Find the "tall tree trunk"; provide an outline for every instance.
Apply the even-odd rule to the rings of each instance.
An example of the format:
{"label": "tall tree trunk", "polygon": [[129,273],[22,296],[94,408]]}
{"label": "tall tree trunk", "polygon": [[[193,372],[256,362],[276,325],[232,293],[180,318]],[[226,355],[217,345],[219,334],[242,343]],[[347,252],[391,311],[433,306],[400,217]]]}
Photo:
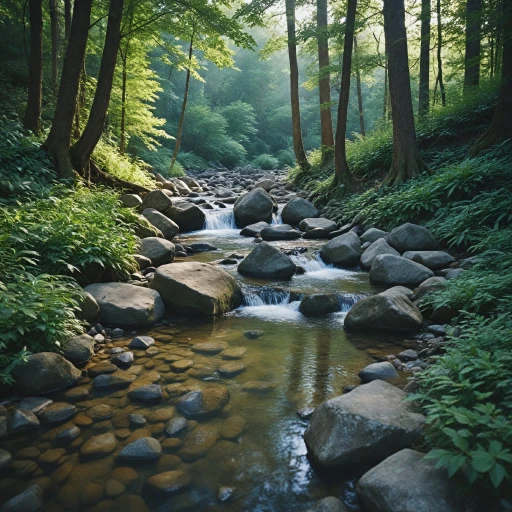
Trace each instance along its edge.
{"label": "tall tree trunk", "polygon": [[327,0],[317,0],[317,24],[318,34],[317,38],[320,79],[319,84],[320,108],[321,134],[321,138],[322,152],[326,148],[334,147],[334,139],[330,103],[331,99],[330,94],[330,74],[325,72],[325,69],[329,67],[328,25],[328,17]]}
{"label": "tall tree trunk", "polygon": [[407,44],[405,24],[404,0],[384,0],[384,24],[387,52],[389,56],[389,91],[391,100],[393,135],[393,157],[390,170],[384,182],[385,185],[393,185],[401,183],[420,174],[428,169],[421,159],[416,141],[414,117],[411,94]]}
{"label": "tall tree trunk", "polygon": [[493,35],[489,38],[490,40],[490,54],[489,73],[491,79],[494,75],[494,35]]}
{"label": "tall tree trunk", "polygon": [[194,29],[191,36],[189,48],[188,59],[188,64],[186,76],[185,88],[181,111],[178,125],[174,151],[173,154],[170,169],[172,171],[176,161],[179,151],[181,142],[182,132],[184,122],[187,103],[188,97],[191,69],[193,52],[193,46],[195,31]]}
{"label": "tall tree trunk", "polygon": [[437,25],[437,66],[438,70],[437,81],[439,85],[442,106],[446,106],[446,98],[444,84],[443,80],[442,59],[441,50],[442,52],[442,30],[441,7],[441,0],[437,0],[436,3]]}
{"label": "tall tree trunk", "polygon": [[502,73],[500,86],[497,103],[491,124],[487,130],[475,143],[470,152],[473,157],[481,151],[505,140],[512,139],[512,4],[509,2],[503,2],[503,15],[504,23],[502,57]]}
{"label": "tall tree trunk", "polygon": [[[365,137],[365,125],[364,118],[363,101],[361,83],[361,79],[360,74],[359,67],[357,67],[356,72],[356,79],[358,102],[360,130],[362,137]],[[357,52],[357,36],[354,35],[354,54],[358,53]]]}
{"label": "tall tree trunk", "polygon": [[418,112],[421,116],[427,114],[429,110],[429,77],[430,55],[430,33],[431,11],[431,0],[422,0],[421,9],[421,36],[420,59],[419,84],[419,95]]}
{"label": "tall tree trunk", "polygon": [[342,185],[346,186],[350,185],[351,179],[351,175],[346,158],[346,130],[350,89],[350,83],[354,33],[355,18],[357,5],[357,0],[348,0],[347,13],[345,28],[344,45],[342,64],[341,85],[338,109],[336,135],[335,138],[335,174],[334,185]]}
{"label": "tall tree trunk", "polygon": [[465,48],[465,63],[464,86],[464,94],[471,90],[471,87],[479,85],[480,67],[481,35],[481,0],[467,0],[466,17]]}
{"label": "tall tree trunk", "polygon": [[126,139],[126,100],[127,78],[127,65],[128,49],[128,44],[127,44],[124,52],[120,52],[121,54],[122,68],[122,82],[121,105],[121,111],[120,134],[120,152],[122,155],[125,153]]}
{"label": "tall tree trunk", "polygon": [[299,92],[298,69],[297,57],[296,40],[295,11],[295,0],[285,0],[286,9],[288,49],[290,70],[290,90],[292,118],[293,142],[296,159],[299,166],[302,170],[306,170],[310,167],[303,144],[301,126]]}
{"label": "tall tree trunk", "polygon": [[73,123],[77,106],[77,99],[81,72],[84,59],[89,29],[92,0],[80,0],[75,2],[71,30],[62,72],[54,118],[50,132],[44,146],[54,161],[60,176],[64,178],[74,178],[74,171],[70,156],[70,146]]}
{"label": "tall tree trunk", "polygon": [[85,59],[82,66],[82,71],[80,75],[80,82],[76,108],[73,138],[77,140],[80,136],[80,115],[85,106],[86,85],[87,81]]}
{"label": "tall tree trunk", "polygon": [[49,0],[49,9],[51,29],[51,76],[52,86],[55,93],[57,93],[58,87],[58,63],[59,41],[59,31],[57,7],[56,0]]}
{"label": "tall tree trunk", "polygon": [[124,0],[111,0],[110,4],[105,41],[95,95],[87,123],[82,134],[71,150],[73,162],[79,173],[84,173],[87,169],[90,157],[100,138],[104,127],[111,94],[117,56],[121,35],[121,22],[124,4]]}
{"label": "tall tree trunk", "polygon": [[386,120],[387,118],[388,96],[388,68],[387,63],[386,61],[386,65],[384,68],[384,86],[383,107],[383,119]]}
{"label": "tall tree trunk", "polygon": [[42,0],[29,0],[30,29],[30,49],[28,90],[27,105],[23,122],[24,128],[38,134],[40,130],[40,123],[42,96],[43,56],[43,45],[42,41],[43,31],[42,4]]}
{"label": "tall tree trunk", "polygon": [[69,39],[70,31],[71,29],[72,15],[71,0],[64,0],[64,18],[65,38],[67,42]]}

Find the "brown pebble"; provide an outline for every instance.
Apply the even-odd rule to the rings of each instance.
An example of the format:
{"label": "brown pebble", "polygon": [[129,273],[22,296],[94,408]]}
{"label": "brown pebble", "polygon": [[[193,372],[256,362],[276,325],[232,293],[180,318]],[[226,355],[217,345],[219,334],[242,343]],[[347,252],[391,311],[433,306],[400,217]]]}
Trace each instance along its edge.
{"label": "brown pebble", "polygon": [[39,457],[41,453],[40,450],[35,447],[27,447],[20,450],[16,453],[16,458],[19,459],[35,459]]}
{"label": "brown pebble", "polygon": [[114,434],[118,439],[122,440],[126,439],[131,435],[131,431],[129,429],[125,428],[126,429],[119,429],[115,431],[114,430]]}
{"label": "brown pebble", "polygon": [[60,460],[65,455],[66,451],[62,448],[56,448],[54,449],[50,449],[41,454],[39,458],[39,463],[46,465],[57,465]]}
{"label": "brown pebble", "polygon": [[27,477],[34,473],[38,468],[37,463],[31,460],[14,460],[9,464],[8,468],[14,472],[14,476],[22,478]]}
{"label": "brown pebble", "polygon": [[151,412],[148,417],[148,423],[154,423],[165,422],[172,418],[175,412],[175,408],[172,406],[165,408],[161,408]]}
{"label": "brown pebble", "polygon": [[190,368],[194,365],[194,361],[193,361],[189,359],[182,359],[171,363],[170,367],[173,371],[177,373],[185,372],[186,370]]}
{"label": "brown pebble", "polygon": [[74,468],[73,464],[69,463],[63,464],[52,473],[51,477],[54,482],[58,484],[63,484],[69,477]]}
{"label": "brown pebble", "polygon": [[104,421],[103,421],[96,423],[93,424],[92,428],[95,433],[103,433],[108,431],[112,429],[112,422],[108,420]]}
{"label": "brown pebble", "polygon": [[140,496],[133,494],[130,495],[124,494],[116,498],[115,502],[118,507],[118,509],[124,512],[150,512],[144,501]]}
{"label": "brown pebble", "polygon": [[161,472],[177,469],[181,463],[181,459],[178,456],[170,454],[166,454],[161,457],[158,462],[156,466],[156,471]]}
{"label": "brown pebble", "polygon": [[129,467],[118,467],[113,470],[110,477],[120,482],[126,486],[133,484],[139,477],[139,475],[133,468]]}
{"label": "brown pebble", "polygon": [[161,442],[162,448],[167,451],[177,451],[183,444],[182,440],[178,438],[167,438]]}
{"label": "brown pebble", "polygon": [[79,387],[73,388],[66,392],[64,396],[68,399],[72,401],[84,400],[84,399],[88,398],[89,394],[89,390],[86,388],[81,386]]}
{"label": "brown pebble", "polygon": [[104,486],[98,483],[93,482],[87,484],[83,490],[82,499],[82,504],[87,506],[88,505],[93,505],[99,502],[103,498],[104,494]]}
{"label": "brown pebble", "polygon": [[82,427],[87,427],[91,425],[92,425],[93,421],[92,419],[84,414],[79,414],[73,419],[73,423],[77,426]]}
{"label": "brown pebble", "polygon": [[162,423],[156,423],[151,425],[150,424],[148,428],[153,436],[155,436],[162,433],[164,431],[165,427],[165,423],[161,422]]}
{"label": "brown pebble", "polygon": [[108,497],[113,498],[118,496],[124,492],[125,488],[124,484],[117,480],[111,478],[105,482],[105,492]]}

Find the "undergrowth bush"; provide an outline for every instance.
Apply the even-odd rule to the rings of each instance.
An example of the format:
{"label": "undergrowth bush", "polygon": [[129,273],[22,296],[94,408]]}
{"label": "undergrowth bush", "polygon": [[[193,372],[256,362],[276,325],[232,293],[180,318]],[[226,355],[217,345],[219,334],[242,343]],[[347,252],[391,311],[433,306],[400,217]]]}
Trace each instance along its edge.
{"label": "undergrowth bush", "polygon": [[271,155],[267,154],[261,154],[254,159],[252,163],[253,167],[259,168],[263,170],[276,170],[279,166],[279,160]]}

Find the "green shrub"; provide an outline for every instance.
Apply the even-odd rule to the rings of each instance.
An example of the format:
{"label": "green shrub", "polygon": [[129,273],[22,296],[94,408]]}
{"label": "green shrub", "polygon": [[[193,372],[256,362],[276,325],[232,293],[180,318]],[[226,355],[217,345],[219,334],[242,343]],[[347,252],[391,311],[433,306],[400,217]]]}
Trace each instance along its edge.
{"label": "green shrub", "polygon": [[281,150],[276,153],[276,157],[278,160],[279,164],[279,168],[283,168],[287,166],[291,167],[295,165],[295,156],[293,150],[289,149],[283,149],[285,150]]}
{"label": "green shrub", "polygon": [[267,154],[261,154],[253,160],[252,165],[257,168],[264,170],[276,170],[279,166],[279,160],[271,155]]}
{"label": "green shrub", "polygon": [[205,170],[208,166],[207,162],[202,158],[190,152],[184,152],[178,154],[177,160],[181,165],[184,169],[188,170],[197,171]]}

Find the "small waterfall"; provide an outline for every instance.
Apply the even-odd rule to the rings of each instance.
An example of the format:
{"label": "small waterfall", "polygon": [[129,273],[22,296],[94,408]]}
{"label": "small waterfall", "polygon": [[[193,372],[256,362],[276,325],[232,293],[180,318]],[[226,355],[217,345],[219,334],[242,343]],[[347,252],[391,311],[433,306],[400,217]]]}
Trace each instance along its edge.
{"label": "small waterfall", "polygon": [[235,221],[234,213],[232,209],[214,209],[210,210],[206,210],[206,217],[204,226],[203,230],[220,230],[237,229]]}
{"label": "small waterfall", "polygon": [[272,217],[271,225],[278,225],[283,224],[281,213],[282,212],[282,208],[281,208],[277,211],[279,212],[274,213]]}
{"label": "small waterfall", "polygon": [[351,294],[342,294],[344,295],[339,295],[338,298],[340,306],[340,312],[344,313],[346,314],[354,304],[364,297],[363,295]]}
{"label": "small waterfall", "polygon": [[257,292],[251,292],[244,294],[244,306],[263,306],[267,305],[280,306],[285,306],[290,304],[291,296],[290,292],[269,289],[265,289]]}
{"label": "small waterfall", "polygon": [[330,264],[326,264],[321,258],[319,254],[317,254],[314,259],[310,259],[304,255],[295,255],[290,256],[296,265],[299,265],[305,269],[306,273],[318,272],[330,269],[336,268]]}

